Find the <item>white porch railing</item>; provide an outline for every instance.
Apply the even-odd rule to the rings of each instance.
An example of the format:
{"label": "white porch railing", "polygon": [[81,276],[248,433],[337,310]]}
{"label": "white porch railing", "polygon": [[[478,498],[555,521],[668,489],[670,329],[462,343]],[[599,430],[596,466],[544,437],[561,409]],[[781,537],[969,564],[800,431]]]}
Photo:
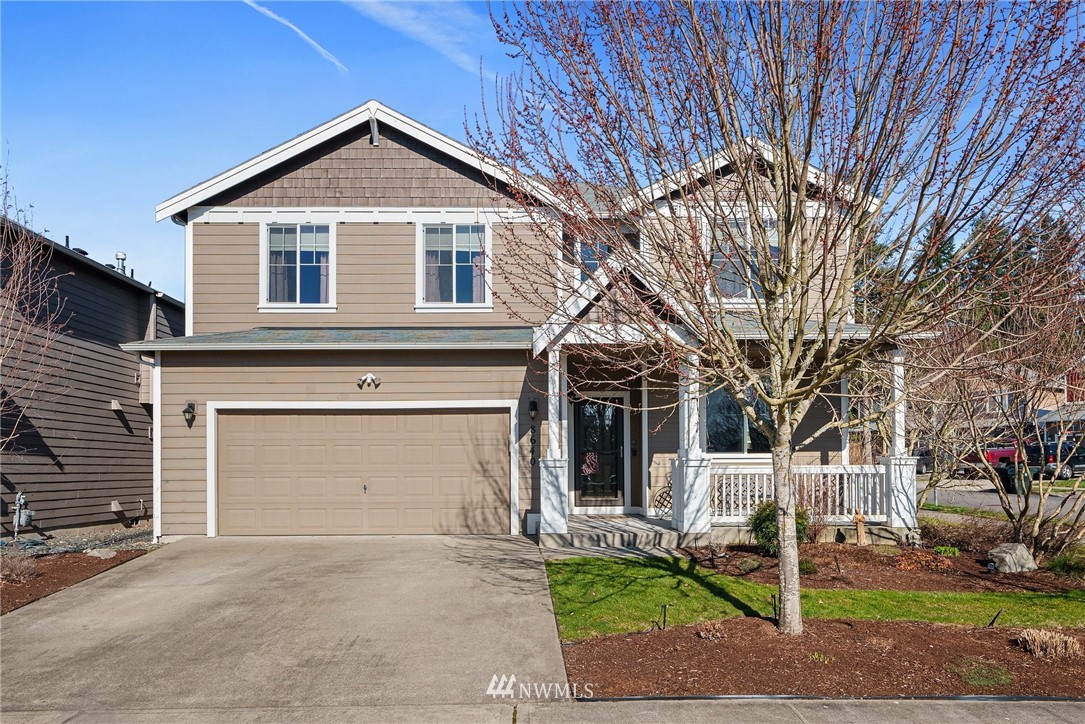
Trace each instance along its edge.
{"label": "white porch railing", "polygon": [[[801,506],[823,516],[827,523],[836,525],[850,523],[856,509],[861,510],[868,523],[883,523],[889,520],[886,468],[876,465],[839,465],[835,466],[805,465],[792,467],[792,473],[796,480]],[[712,523],[744,524],[759,504],[774,497],[772,468],[767,466],[748,466],[731,463],[712,463],[710,475],[710,502]]]}

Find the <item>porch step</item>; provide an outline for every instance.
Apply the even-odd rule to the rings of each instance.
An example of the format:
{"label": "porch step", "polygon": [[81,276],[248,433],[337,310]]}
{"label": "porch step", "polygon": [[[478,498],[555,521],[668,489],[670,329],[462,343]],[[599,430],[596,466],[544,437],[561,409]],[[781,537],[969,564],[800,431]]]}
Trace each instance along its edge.
{"label": "porch step", "polygon": [[543,548],[590,549],[631,549],[636,550],[673,549],[689,546],[707,545],[711,537],[710,533],[684,534],[672,529],[668,519],[653,519],[631,516],[570,516],[567,534],[539,534],[539,545]]}

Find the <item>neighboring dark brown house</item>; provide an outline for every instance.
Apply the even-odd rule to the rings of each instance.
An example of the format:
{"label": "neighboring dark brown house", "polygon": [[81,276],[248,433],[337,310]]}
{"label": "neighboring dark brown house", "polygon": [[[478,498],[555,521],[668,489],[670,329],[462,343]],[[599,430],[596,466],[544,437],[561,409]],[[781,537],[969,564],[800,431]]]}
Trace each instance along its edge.
{"label": "neighboring dark brown house", "polygon": [[[29,508],[35,511],[34,526],[44,530],[118,523],[152,516],[153,450],[150,367],[143,364],[139,356],[121,350],[119,345],[136,339],[151,340],[184,335],[184,305],[121,271],[89,258],[81,251],[38,237],[51,250],[50,263],[57,275],[57,300],[62,302],[62,335],[49,352],[49,360],[56,366],[42,389],[27,403],[15,393],[6,408],[3,422],[6,434],[17,420],[14,438],[4,453],[0,475],[0,532],[11,534],[15,493],[25,493]],[[8,381],[11,360],[4,360],[5,398],[14,387]],[[12,414],[13,409],[25,409],[25,415]]]}

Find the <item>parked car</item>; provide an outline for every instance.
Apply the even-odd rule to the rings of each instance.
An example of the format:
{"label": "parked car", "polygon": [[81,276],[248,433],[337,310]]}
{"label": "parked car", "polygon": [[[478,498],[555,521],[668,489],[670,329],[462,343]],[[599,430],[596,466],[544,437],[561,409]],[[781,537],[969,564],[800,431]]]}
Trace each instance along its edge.
{"label": "parked car", "polygon": [[934,453],[929,449],[917,449],[912,452],[913,456],[917,458],[916,471],[916,475],[923,475],[932,472],[934,465]]}
{"label": "parked car", "polygon": [[1085,477],[1085,444],[1078,444],[1064,441],[1061,445],[1057,443],[1036,444],[1027,446],[1025,452],[1030,475],[1034,480],[1041,477],[1063,480],[1069,480],[1080,477]]}
{"label": "parked car", "polygon": [[[1003,468],[1009,465],[1020,461],[1021,456],[1015,441],[986,443],[984,453],[984,459],[994,468]],[[964,456],[956,469],[956,473],[959,477],[986,476],[987,469],[979,455],[973,451]]]}

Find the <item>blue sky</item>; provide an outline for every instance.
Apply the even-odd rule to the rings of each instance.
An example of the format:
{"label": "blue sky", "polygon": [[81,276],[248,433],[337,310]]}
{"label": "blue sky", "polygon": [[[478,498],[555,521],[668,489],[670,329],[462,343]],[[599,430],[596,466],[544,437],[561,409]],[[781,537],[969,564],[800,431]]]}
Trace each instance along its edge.
{"label": "blue sky", "polygon": [[[156,203],[373,97],[453,137],[463,139],[464,114],[480,110],[484,89],[492,95],[492,74],[514,68],[496,42],[485,3],[451,2],[14,2],[0,2],[0,135],[3,141],[3,161],[21,207],[32,206],[34,228],[61,242],[65,235],[99,261],[112,262],[115,252],[124,249],[137,278],[177,298],[184,298],[183,229],[170,222],[153,222]],[[487,78],[479,78],[480,58]]]}

